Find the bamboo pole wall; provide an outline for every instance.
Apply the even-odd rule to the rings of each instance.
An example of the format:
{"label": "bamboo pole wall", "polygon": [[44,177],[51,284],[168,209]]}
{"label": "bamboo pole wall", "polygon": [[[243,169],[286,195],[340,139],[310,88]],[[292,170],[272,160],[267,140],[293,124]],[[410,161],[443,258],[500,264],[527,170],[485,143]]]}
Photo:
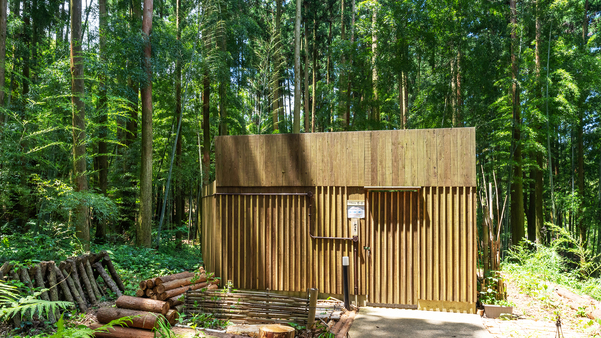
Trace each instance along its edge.
{"label": "bamboo pole wall", "polygon": [[[411,191],[371,191],[358,187],[343,187],[322,186],[295,189],[281,188],[276,190],[293,192],[312,191],[314,197],[271,195],[216,195],[203,198],[203,256],[208,267],[225,281],[231,280],[235,288],[254,290],[273,290],[303,292],[314,286],[326,294],[342,294],[341,256],[350,256],[350,291],[354,293],[354,269],[358,268],[358,295],[366,295],[373,305],[392,304],[431,309],[473,312],[476,299],[476,224],[476,187],[425,187]],[[348,240],[312,239],[309,234],[324,237],[352,237],[350,223],[346,216],[346,201],[366,198],[367,223],[362,219],[359,227],[358,262],[354,261],[353,242]],[[260,189],[235,189],[236,192],[251,193]],[[205,188],[205,196],[212,194],[215,188]]]}

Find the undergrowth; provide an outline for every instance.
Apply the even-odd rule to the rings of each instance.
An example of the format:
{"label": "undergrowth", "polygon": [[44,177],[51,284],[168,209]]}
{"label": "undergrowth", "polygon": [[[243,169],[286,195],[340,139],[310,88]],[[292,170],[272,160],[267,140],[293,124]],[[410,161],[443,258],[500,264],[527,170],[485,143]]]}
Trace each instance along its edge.
{"label": "undergrowth", "polygon": [[[105,249],[109,254],[126,287],[125,294],[134,295],[140,280],[196,269],[202,261],[199,247],[181,243],[177,248],[175,241],[163,241],[160,249],[142,248],[127,244],[91,244],[91,252],[98,252]],[[75,236],[73,230],[62,224],[45,225],[45,230],[36,234],[31,232],[5,235],[0,235],[0,265],[5,261],[16,261],[28,265],[47,260],[61,261],[73,256],[81,255],[83,251],[81,244]]]}
{"label": "undergrowth", "polygon": [[522,291],[530,296],[545,302],[549,302],[549,294],[555,291],[550,283],[561,285],[569,288],[577,293],[588,295],[598,300],[601,300],[601,278],[590,277],[589,275],[583,274],[581,269],[574,267],[574,262],[570,260],[560,253],[562,249],[556,246],[546,246],[525,241],[521,245],[515,246],[509,251],[508,256],[503,265],[503,271],[511,277],[515,281]]}

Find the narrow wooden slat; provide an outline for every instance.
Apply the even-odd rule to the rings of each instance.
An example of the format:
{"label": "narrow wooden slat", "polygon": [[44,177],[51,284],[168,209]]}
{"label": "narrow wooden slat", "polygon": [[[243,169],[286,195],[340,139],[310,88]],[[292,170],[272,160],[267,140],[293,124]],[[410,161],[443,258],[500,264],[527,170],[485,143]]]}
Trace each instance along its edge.
{"label": "narrow wooden slat", "polygon": [[398,209],[402,211],[401,222],[401,241],[400,239],[401,247],[401,263],[400,267],[401,271],[401,278],[400,280],[401,284],[400,291],[401,289],[400,302],[402,304],[408,304],[407,295],[408,285],[407,281],[408,277],[407,270],[407,251],[408,253],[407,244],[408,222],[408,218],[409,214],[406,205],[407,205],[406,192],[399,192],[402,198],[399,202],[400,204]]}
{"label": "narrow wooden slat", "polygon": [[395,218],[394,222],[395,228],[395,253],[394,274],[394,278],[395,282],[394,287],[394,302],[397,304],[401,304],[401,289],[403,282],[400,278],[401,262],[401,254],[402,246],[401,239],[400,235],[402,231],[402,214],[401,210],[402,210],[400,202],[401,200],[401,192],[394,193],[395,199],[393,204],[395,208]]}
{"label": "narrow wooden slat", "polygon": [[453,226],[454,228],[453,219],[453,202],[452,187],[446,187],[445,190],[446,204],[445,208],[446,212],[446,229],[447,231],[446,236],[448,244],[446,245],[447,250],[446,255],[447,259],[446,266],[446,278],[447,298],[446,300],[450,301],[454,301],[453,284],[454,284],[453,277],[453,261],[454,263],[453,254],[453,247],[454,243],[453,238]]}

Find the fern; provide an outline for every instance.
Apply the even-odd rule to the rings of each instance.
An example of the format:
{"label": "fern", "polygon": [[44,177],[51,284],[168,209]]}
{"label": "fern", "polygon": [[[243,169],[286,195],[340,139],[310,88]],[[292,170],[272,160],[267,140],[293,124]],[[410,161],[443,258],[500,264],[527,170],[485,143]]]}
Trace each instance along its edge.
{"label": "fern", "polygon": [[79,325],[75,327],[66,328],[64,322],[62,314],[57,323],[57,332],[46,338],[89,338],[94,337],[95,333],[104,332],[102,331],[109,332],[107,331],[115,326],[127,326],[127,322],[131,323],[136,316],[130,317],[125,317],[113,320],[109,323],[102,326],[94,330],[84,325]]}
{"label": "fern", "polygon": [[19,298],[14,287],[0,281],[0,321],[19,315],[22,319],[23,317],[32,318],[35,313],[47,316],[51,311],[56,313],[59,308],[65,309],[74,305],[72,303],[64,301],[48,301],[37,299],[36,298],[44,292],[47,291],[46,289],[36,292],[32,295],[23,298]]}
{"label": "fern", "polygon": [[0,280],[0,308],[4,306],[5,304],[13,302],[17,299],[18,295],[16,287],[8,284]]}

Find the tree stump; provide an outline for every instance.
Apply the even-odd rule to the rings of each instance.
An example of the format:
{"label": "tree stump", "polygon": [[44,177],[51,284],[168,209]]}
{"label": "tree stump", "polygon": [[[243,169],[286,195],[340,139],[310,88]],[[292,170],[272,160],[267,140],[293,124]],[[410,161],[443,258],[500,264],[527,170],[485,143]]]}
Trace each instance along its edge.
{"label": "tree stump", "polygon": [[266,325],[261,327],[259,333],[259,338],[295,338],[295,329],[292,327],[279,324],[272,324]]}

